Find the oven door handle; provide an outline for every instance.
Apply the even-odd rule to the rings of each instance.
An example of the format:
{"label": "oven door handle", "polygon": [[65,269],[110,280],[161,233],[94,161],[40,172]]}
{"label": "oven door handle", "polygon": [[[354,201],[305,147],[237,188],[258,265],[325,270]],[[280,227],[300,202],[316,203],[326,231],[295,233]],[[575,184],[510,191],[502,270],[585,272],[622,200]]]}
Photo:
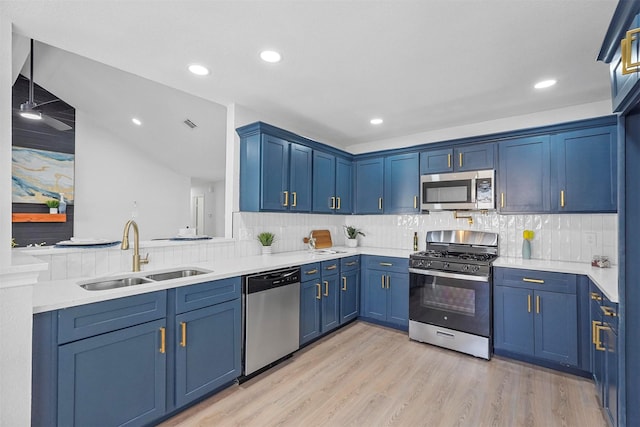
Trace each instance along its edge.
{"label": "oven door handle", "polygon": [[434,270],[428,270],[412,268],[409,268],[409,273],[419,274],[424,275],[441,277],[454,279],[458,279],[471,281],[484,282],[489,283],[489,277],[485,276],[478,276],[445,272]]}

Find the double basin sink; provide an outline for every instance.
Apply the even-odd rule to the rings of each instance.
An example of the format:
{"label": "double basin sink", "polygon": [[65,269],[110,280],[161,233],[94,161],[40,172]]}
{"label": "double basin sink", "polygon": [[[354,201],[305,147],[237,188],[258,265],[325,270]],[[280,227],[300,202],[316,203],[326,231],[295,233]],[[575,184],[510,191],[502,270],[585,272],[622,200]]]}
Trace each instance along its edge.
{"label": "double basin sink", "polygon": [[143,284],[188,277],[210,273],[213,271],[203,269],[189,268],[187,269],[179,269],[163,272],[149,274],[142,276],[134,276],[118,278],[105,278],[97,280],[79,283],[79,286],[89,291],[95,291],[113,289],[139,285]]}

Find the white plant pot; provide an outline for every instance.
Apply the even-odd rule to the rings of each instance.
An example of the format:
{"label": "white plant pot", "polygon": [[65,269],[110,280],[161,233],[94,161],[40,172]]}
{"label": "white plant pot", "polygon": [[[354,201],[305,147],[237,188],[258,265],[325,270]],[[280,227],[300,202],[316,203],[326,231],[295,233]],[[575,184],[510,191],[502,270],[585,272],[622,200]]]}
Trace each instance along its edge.
{"label": "white plant pot", "polygon": [[261,247],[262,253],[262,255],[268,255],[272,254],[272,246],[263,246]]}
{"label": "white plant pot", "polygon": [[49,208],[49,213],[52,214],[58,214],[58,208]]}
{"label": "white plant pot", "polygon": [[346,241],[346,246],[352,248],[353,248],[357,247],[358,243],[358,242],[357,238],[351,239],[347,238]]}

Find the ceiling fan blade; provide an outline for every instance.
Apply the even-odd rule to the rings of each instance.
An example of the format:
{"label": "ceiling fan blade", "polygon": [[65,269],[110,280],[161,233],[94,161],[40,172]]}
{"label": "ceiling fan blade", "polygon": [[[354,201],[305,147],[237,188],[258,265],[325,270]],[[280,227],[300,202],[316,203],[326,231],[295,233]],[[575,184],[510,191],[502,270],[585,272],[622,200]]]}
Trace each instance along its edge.
{"label": "ceiling fan blade", "polygon": [[42,115],[42,121],[46,124],[55,129],[61,131],[65,131],[70,130],[73,128],[72,127],[58,120],[46,115]]}

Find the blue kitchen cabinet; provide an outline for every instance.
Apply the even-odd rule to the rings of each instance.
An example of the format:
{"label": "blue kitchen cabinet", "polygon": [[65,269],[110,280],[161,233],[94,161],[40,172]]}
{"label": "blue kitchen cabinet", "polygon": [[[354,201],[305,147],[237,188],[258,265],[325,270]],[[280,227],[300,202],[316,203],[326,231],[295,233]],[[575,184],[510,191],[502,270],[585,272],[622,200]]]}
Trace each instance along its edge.
{"label": "blue kitchen cabinet", "polygon": [[590,280],[590,312],[591,334],[591,340],[592,344],[591,349],[592,368],[591,370],[596,389],[600,402],[604,405],[605,398],[604,389],[605,367],[605,357],[604,348],[601,343],[599,328],[603,326],[601,308],[602,295],[601,291]]}
{"label": "blue kitchen cabinet", "polygon": [[552,136],[551,155],[553,162],[551,185],[552,203],[552,212],[616,212],[617,208],[617,134],[615,126],[604,126],[556,134]]}
{"label": "blue kitchen cabinet", "polygon": [[359,299],[360,277],[360,256],[354,256],[341,259],[341,272],[340,305],[340,323],[343,324],[355,319],[359,314]]}
{"label": "blue kitchen cabinet", "polygon": [[165,411],[166,387],[166,357],[163,336],[166,325],[165,319],[161,319],[62,345],[58,350],[58,426],[143,425],[161,417]]}
{"label": "blue kitchen cabinet", "polygon": [[497,204],[501,213],[529,212],[549,212],[551,207],[550,198],[550,139],[549,135],[521,138],[500,142],[498,148],[499,161],[498,178]]}
{"label": "blue kitchen cabinet", "polygon": [[340,278],[340,260],[334,260],[321,262],[322,301],[321,299],[321,331],[323,334],[337,328],[340,324],[340,288],[339,284]]}
{"label": "blue kitchen cabinet", "polygon": [[264,210],[270,210],[283,211],[288,209],[288,205],[284,203],[285,192],[289,187],[289,142],[282,139],[264,135],[262,145],[262,160],[261,202],[260,207]]}
{"label": "blue kitchen cabinet", "polygon": [[[293,212],[308,212],[311,210],[312,178],[311,170],[312,166],[312,150],[305,146],[299,144],[291,143],[290,148],[289,201],[288,199],[289,210]],[[285,195],[285,203],[287,199]]]}
{"label": "blue kitchen cabinet", "polygon": [[355,161],[356,198],[355,201],[355,213],[360,214],[384,214],[383,207],[384,177],[384,157],[372,158]]}
{"label": "blue kitchen cabinet", "polygon": [[602,342],[605,354],[605,375],[604,390],[606,397],[606,403],[605,407],[606,413],[612,426],[618,426],[618,389],[619,385],[618,372],[619,367],[618,356],[618,334],[617,327],[612,326],[609,322],[605,322],[602,332]]}
{"label": "blue kitchen cabinet", "polygon": [[324,213],[351,213],[352,199],[352,161],[316,150],[313,153],[313,201],[312,208],[313,212]]}
{"label": "blue kitchen cabinet", "polygon": [[361,316],[372,321],[404,330],[408,329],[409,291],[408,259],[373,256],[362,256],[362,272],[363,282],[361,288],[363,310]]}
{"label": "blue kitchen cabinet", "polygon": [[457,146],[459,147],[430,150],[420,153],[420,174],[431,174],[468,171],[488,169],[494,168],[494,143],[476,144]]}
{"label": "blue kitchen cabinet", "polygon": [[176,336],[174,340],[175,362],[176,403],[178,407],[183,406],[233,381],[241,375],[241,304],[239,298],[234,300],[180,314],[175,317],[175,326]]}
{"label": "blue kitchen cabinet", "polygon": [[494,345],[495,349],[501,349],[516,353],[530,355],[534,355],[534,321],[532,307],[532,296],[529,289],[515,288],[503,286],[495,286],[494,293]]}
{"label": "blue kitchen cabinet", "polygon": [[322,295],[322,285],[319,280],[301,281],[301,292],[300,296],[301,300],[300,313],[300,346],[320,336],[321,332],[320,325],[321,311],[320,311]]}
{"label": "blue kitchen cabinet", "polygon": [[384,183],[384,196],[383,211],[386,213],[416,213],[420,211],[419,204],[419,182],[420,178],[419,167],[419,153],[409,153],[390,156],[385,158]]}
{"label": "blue kitchen cabinet", "polygon": [[556,362],[569,366],[578,366],[578,349],[577,304],[575,294],[564,294],[564,293],[535,290],[533,295],[536,301],[535,332],[535,357]]}

